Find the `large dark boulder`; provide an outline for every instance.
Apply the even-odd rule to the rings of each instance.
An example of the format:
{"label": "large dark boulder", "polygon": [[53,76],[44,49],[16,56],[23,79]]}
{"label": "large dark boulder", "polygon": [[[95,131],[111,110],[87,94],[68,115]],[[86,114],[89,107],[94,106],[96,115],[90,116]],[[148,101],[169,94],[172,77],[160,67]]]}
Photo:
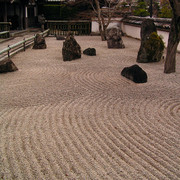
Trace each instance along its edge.
{"label": "large dark boulder", "polygon": [[122,40],[122,30],[121,32],[120,28],[116,27],[111,27],[113,28],[108,28],[106,32],[107,35],[106,36],[108,48],[113,48],[117,49],[121,48],[125,48],[125,46]]}
{"label": "large dark boulder", "polygon": [[142,68],[135,64],[135,65],[128,67],[126,67],[122,70],[121,75],[131,80],[136,83],[143,83],[147,82],[147,74]]}
{"label": "large dark boulder", "polygon": [[79,44],[77,42],[72,34],[68,33],[68,34],[65,41],[63,42],[63,46],[62,50],[63,60],[65,61],[69,61],[74,60],[80,58],[81,58],[81,48]]}
{"label": "large dark boulder", "polygon": [[94,48],[88,48],[84,50],[83,53],[83,54],[91,56],[96,56],[96,49]]}
{"label": "large dark boulder", "polygon": [[33,49],[46,49],[47,47],[45,40],[45,38],[40,34],[36,34],[34,41],[34,44]]}
{"label": "large dark boulder", "polygon": [[5,59],[7,60],[0,61],[0,73],[12,72],[18,70],[18,69],[14,63],[9,59]]}
{"label": "large dark boulder", "polygon": [[138,50],[137,62],[141,63],[156,62],[160,61],[161,60],[164,48],[164,44],[160,36],[157,35],[157,30],[155,25],[153,19],[148,19],[144,20],[141,26],[141,43],[139,51]]}

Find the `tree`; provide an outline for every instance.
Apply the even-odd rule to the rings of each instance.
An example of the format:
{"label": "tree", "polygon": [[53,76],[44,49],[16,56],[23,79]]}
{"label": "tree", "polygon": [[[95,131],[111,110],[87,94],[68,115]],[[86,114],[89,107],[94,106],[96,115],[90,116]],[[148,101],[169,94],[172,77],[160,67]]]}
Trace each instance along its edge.
{"label": "tree", "polygon": [[147,5],[145,1],[141,0],[139,0],[137,6],[135,7],[135,11],[133,12],[135,16],[139,16],[144,17],[149,15],[149,14],[147,10]]}
{"label": "tree", "polygon": [[172,11],[171,6],[169,2],[169,0],[161,0],[161,6],[159,14],[159,17],[164,18],[172,18]]}
{"label": "tree", "polygon": [[[97,16],[98,20],[99,27],[99,31],[101,36],[102,41],[105,40],[106,40],[106,30],[111,21],[111,19],[115,13],[115,12],[120,5],[120,0],[115,1],[111,0],[88,0]],[[105,8],[102,8],[103,7]]]}
{"label": "tree", "polygon": [[173,17],[171,22],[171,26],[169,36],[167,49],[167,53],[164,68],[164,73],[170,73],[175,72],[176,68],[176,57],[177,47],[179,43],[180,37],[180,5],[180,1],[178,0],[169,0],[170,4],[172,8],[173,13]]}

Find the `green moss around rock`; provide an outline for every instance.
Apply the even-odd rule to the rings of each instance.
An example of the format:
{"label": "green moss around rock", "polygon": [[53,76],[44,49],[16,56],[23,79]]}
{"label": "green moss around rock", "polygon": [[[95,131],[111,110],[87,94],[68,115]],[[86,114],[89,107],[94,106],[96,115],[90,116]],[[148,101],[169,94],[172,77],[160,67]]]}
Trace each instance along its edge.
{"label": "green moss around rock", "polygon": [[157,62],[161,60],[165,46],[163,41],[161,37],[155,32],[151,33],[149,37],[146,41],[144,46],[146,51],[147,57],[148,62]]}

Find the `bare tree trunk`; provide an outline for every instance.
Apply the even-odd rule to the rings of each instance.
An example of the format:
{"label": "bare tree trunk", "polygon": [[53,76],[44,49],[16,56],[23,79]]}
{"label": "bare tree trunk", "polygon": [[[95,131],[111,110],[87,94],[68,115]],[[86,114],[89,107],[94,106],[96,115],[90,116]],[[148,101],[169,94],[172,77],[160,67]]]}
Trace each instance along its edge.
{"label": "bare tree trunk", "polygon": [[176,71],[176,55],[177,47],[179,43],[179,41],[176,35],[175,28],[175,21],[173,17],[171,24],[171,26],[168,42],[168,44],[166,58],[164,69],[164,73],[172,73]]}
{"label": "bare tree trunk", "polygon": [[173,19],[172,17],[171,27],[169,35],[167,51],[166,59],[164,67],[164,73],[172,73],[176,71],[176,55],[177,47],[179,43],[180,37],[180,12],[179,10],[180,6],[180,2],[179,2],[176,0],[169,0],[170,3],[173,11]]}
{"label": "bare tree trunk", "polygon": [[102,41],[105,41],[106,39],[106,34],[107,24],[106,26],[105,21],[103,15],[101,16],[102,28],[102,32],[101,37]]}
{"label": "bare tree trunk", "polygon": [[101,37],[102,41],[106,40],[104,30],[103,32],[103,27],[101,13],[101,9],[99,3],[99,1],[97,0],[95,0],[96,5],[97,9],[98,16],[99,30]]}
{"label": "bare tree trunk", "polygon": [[119,8],[120,3],[119,1],[115,7],[114,6],[114,10],[115,11],[111,12],[113,10],[110,10],[112,3],[111,1],[105,0],[104,1],[106,8],[108,5],[108,13],[103,13],[100,6],[100,2],[99,0],[95,0],[96,8],[95,8],[93,4],[93,0],[92,1],[88,0],[92,7],[94,11],[97,15],[98,18],[99,30],[101,37],[102,41],[106,40],[106,30],[108,26],[111,21],[111,19],[117,8],[118,6]]}

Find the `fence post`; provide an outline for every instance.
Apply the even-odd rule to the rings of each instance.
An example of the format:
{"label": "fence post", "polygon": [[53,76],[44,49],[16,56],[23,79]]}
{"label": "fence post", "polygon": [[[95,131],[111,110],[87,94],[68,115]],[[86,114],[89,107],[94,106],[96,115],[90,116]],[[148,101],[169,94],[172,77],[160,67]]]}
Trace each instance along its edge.
{"label": "fence post", "polygon": [[23,44],[24,48],[24,52],[26,47],[25,44],[25,38],[22,40],[24,40]]}
{"label": "fence post", "polygon": [[8,58],[10,58],[10,51],[9,53],[10,47],[9,49],[10,45],[8,45],[8,49],[9,47],[8,52]]}

